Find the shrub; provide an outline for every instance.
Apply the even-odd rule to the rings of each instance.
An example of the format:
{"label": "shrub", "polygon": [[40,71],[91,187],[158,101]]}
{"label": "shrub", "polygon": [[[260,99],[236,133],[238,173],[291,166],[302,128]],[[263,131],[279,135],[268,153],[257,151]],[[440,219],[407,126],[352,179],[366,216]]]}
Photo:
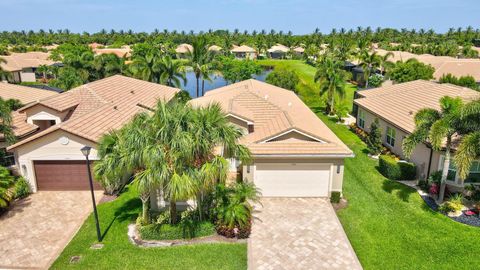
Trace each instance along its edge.
{"label": "shrub", "polygon": [[411,59],[404,62],[400,61],[396,63],[394,67],[390,70],[389,75],[391,79],[397,83],[407,82],[421,79],[426,80],[433,79],[433,74],[435,70],[431,65],[422,63],[415,59]]}
{"label": "shrub", "polygon": [[439,184],[441,183],[442,171],[436,171],[432,173],[431,173],[428,180],[432,183]]}
{"label": "shrub", "polygon": [[448,201],[443,203],[439,208],[440,211],[445,213],[461,211],[463,208],[463,196],[460,194],[455,194],[455,195],[451,197]]}
{"label": "shrub", "polygon": [[437,195],[439,192],[439,188],[438,184],[434,183],[430,186],[429,191],[429,193],[433,195]]}
{"label": "shrub", "polygon": [[373,87],[373,88],[381,86],[384,80],[384,76],[383,76],[380,74],[374,74],[369,77],[369,87]]}
{"label": "shrub", "polygon": [[369,150],[372,155],[377,155],[381,153],[383,147],[382,142],[382,135],[380,130],[379,125],[378,119],[374,119],[376,120],[371,123],[370,130],[370,132],[366,140],[367,145]]}
{"label": "shrub", "polygon": [[398,162],[394,157],[386,155],[381,155],[379,159],[379,170],[382,175],[392,180],[411,180],[415,179],[416,173],[416,166],[414,163],[404,162]]}
{"label": "shrub", "polygon": [[20,177],[16,180],[15,185],[14,191],[15,195],[15,198],[19,199],[27,197],[31,192],[31,189],[29,183],[22,177]]}
{"label": "shrub", "polygon": [[11,176],[10,172],[7,168],[3,167],[0,166],[0,208],[3,207],[7,207],[9,204],[14,194],[13,195],[10,189],[10,188],[13,182],[13,176]]}
{"label": "shrub", "polygon": [[142,238],[146,240],[168,240],[185,239],[189,239],[195,237],[200,237],[207,236],[211,235],[215,233],[215,226],[210,222],[207,221],[203,222],[199,222],[194,228],[194,232],[189,231],[185,231],[185,227],[181,223],[177,225],[165,224],[159,224],[157,223],[139,227],[139,232]]}
{"label": "shrub", "polygon": [[341,194],[340,192],[336,191],[332,191],[331,193],[331,197],[330,199],[331,203],[338,203],[340,202]]}
{"label": "shrub", "polygon": [[295,92],[296,92],[296,86],[299,82],[300,81],[298,75],[293,71],[286,69],[276,69],[269,74],[268,74],[266,78],[266,82],[285,89],[291,90]]}

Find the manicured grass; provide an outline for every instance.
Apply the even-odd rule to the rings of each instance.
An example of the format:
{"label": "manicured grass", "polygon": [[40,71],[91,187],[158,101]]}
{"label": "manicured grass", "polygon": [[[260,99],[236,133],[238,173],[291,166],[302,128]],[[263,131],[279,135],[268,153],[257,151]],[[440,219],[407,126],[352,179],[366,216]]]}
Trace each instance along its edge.
{"label": "manicured grass", "polygon": [[285,66],[295,68],[305,85],[298,88],[300,94],[304,101],[335,134],[354,151],[355,157],[346,159],[343,192],[349,203],[347,208],[339,211],[338,215],[353,247],[364,269],[478,269],[478,265],[475,261],[477,251],[480,246],[480,229],[457,223],[438,213],[431,211],[414,189],[405,186],[397,182],[385,178],[377,171],[378,161],[369,158],[366,154],[366,146],[348,127],[338,124],[323,114],[323,104],[318,101],[318,95],[308,87],[313,80],[314,68],[299,61],[267,61],[263,64],[274,66]]}
{"label": "manicured grass", "polygon": [[[122,195],[114,201],[102,204],[98,207],[102,230],[105,234],[103,249],[97,250],[90,249],[91,245],[96,242],[95,227],[92,214],[53,265],[51,269],[182,269],[246,269],[247,261],[246,244],[205,244],[189,246],[183,246],[164,248],[143,248],[137,247],[130,243],[127,236],[127,225],[134,222],[141,208],[141,203],[133,186],[128,186]],[[71,256],[81,256],[80,261],[73,264],[69,263]]]}
{"label": "manicured grass", "polygon": [[[307,64],[303,61],[299,60],[258,60],[258,63],[263,66],[267,66],[277,68],[283,68],[295,71],[300,78],[300,82],[297,86],[297,91],[299,95],[305,102],[311,106],[315,106],[324,107],[325,101],[325,97],[320,98],[318,84],[314,82],[314,76],[316,72],[316,68],[312,66]],[[344,102],[348,104],[352,108],[354,92],[357,87],[351,84],[347,84],[345,90],[345,97]]]}

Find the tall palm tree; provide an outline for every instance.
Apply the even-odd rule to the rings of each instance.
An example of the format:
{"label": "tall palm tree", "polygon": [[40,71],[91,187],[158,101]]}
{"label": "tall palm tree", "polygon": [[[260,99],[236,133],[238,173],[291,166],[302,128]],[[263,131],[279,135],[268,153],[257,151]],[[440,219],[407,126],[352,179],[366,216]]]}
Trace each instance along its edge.
{"label": "tall palm tree", "polygon": [[201,37],[195,39],[192,45],[192,50],[189,49],[187,53],[188,64],[192,69],[195,75],[196,79],[196,97],[200,96],[200,79],[202,76],[202,66],[210,62],[211,58],[211,54],[208,48],[205,38]]}
{"label": "tall palm tree", "polygon": [[381,57],[375,52],[371,53],[367,51],[363,51],[359,56],[359,60],[362,62],[358,65],[361,66],[363,70],[365,82],[365,88],[368,88],[369,78],[371,74],[371,73],[375,71],[375,69],[379,68],[381,64]]}
{"label": "tall palm tree", "polygon": [[455,164],[458,169],[459,175],[463,180],[467,178],[473,161],[480,156],[480,100],[476,100],[469,103],[465,105],[462,109],[460,119],[462,124],[466,130],[464,132],[465,134],[462,138],[454,158]]}
{"label": "tall palm tree", "polygon": [[345,87],[347,75],[345,70],[343,70],[343,62],[337,60],[329,56],[325,56],[319,63],[314,79],[315,82],[319,82],[320,86],[320,95],[327,94],[327,106],[326,110],[328,114],[333,115],[335,110],[335,99],[337,95],[342,99],[344,98],[345,94]]}
{"label": "tall palm tree", "polygon": [[414,118],[416,126],[415,130],[403,140],[402,149],[406,157],[410,157],[416,146],[420,143],[428,143],[432,145],[433,149],[438,150],[445,149],[445,156],[442,170],[441,185],[439,195],[439,200],[443,201],[446,183],[451,160],[452,142],[454,137],[461,126],[460,115],[463,102],[460,98],[454,98],[446,96],[440,99],[440,110],[428,108],[423,109],[417,112]]}
{"label": "tall palm tree", "polygon": [[0,81],[7,80],[11,78],[11,73],[3,69],[1,65],[3,63],[7,63],[7,61],[3,58],[0,57]]}
{"label": "tall palm tree", "polygon": [[394,56],[392,52],[387,52],[384,56],[379,55],[379,59],[380,65],[379,63],[381,73],[384,74],[386,73],[387,69],[391,68],[395,65],[394,64],[392,61],[388,60]]}
{"label": "tall palm tree", "polygon": [[158,63],[160,71],[160,83],[165,84],[169,86],[180,88],[182,81],[184,86],[187,81],[185,74],[185,67],[181,61],[175,61],[168,55],[163,57],[159,63]]}

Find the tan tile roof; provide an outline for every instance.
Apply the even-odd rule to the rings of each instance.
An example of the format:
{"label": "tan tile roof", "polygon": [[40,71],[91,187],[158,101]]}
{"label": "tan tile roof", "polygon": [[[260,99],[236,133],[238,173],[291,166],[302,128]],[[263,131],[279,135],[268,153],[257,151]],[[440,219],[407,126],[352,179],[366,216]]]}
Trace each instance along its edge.
{"label": "tan tile roof", "polygon": [[210,51],[221,51],[222,49],[222,47],[216,45],[212,45],[207,49]]}
{"label": "tan tile roof", "polygon": [[193,46],[189,44],[184,44],[186,43],[178,45],[176,49],[175,48],[176,53],[184,54],[185,53],[192,52],[193,50]]}
{"label": "tan tile roof", "polygon": [[360,98],[354,100],[354,103],[378,116],[409,133],[415,129],[414,117],[417,111],[424,108],[440,109],[439,104],[440,98],[444,96],[460,97],[466,101],[472,100],[480,97],[480,92],[468,88],[422,80],[415,81],[367,90],[359,91]]}
{"label": "tan tile roof", "polygon": [[4,83],[0,82],[0,97],[6,100],[9,99],[16,99],[20,101],[24,105],[49,97],[58,95],[58,93],[54,91],[39,89],[37,88],[18,85],[8,83]]}
{"label": "tan tile roof", "polygon": [[[434,78],[438,80],[445,74],[449,73],[457,77],[469,75],[474,77],[476,81],[480,82],[480,59],[458,59],[453,57],[445,56],[436,56],[428,54],[424,54],[418,55],[412,53],[400,51],[390,51],[394,55],[389,60],[393,62],[402,61],[406,61],[410,59],[414,58],[423,63],[432,65],[435,69]],[[382,56],[388,53],[388,51],[381,49],[376,49],[377,54],[382,55]]]}
{"label": "tan tile roof", "polygon": [[306,50],[302,47],[300,46],[296,47],[293,49],[293,50],[298,53],[302,53]]}
{"label": "tan tile roof", "polygon": [[93,50],[96,55],[109,54],[114,54],[119,57],[130,57],[131,55],[131,50],[128,48],[104,48],[102,49],[93,49]]}
{"label": "tan tile roof", "polygon": [[[328,155],[332,154],[347,155],[352,153],[335,135],[293,92],[265,83],[251,79],[220,88],[207,92],[205,96],[189,101],[194,106],[204,106],[214,103],[218,103],[226,113],[231,113],[254,122],[254,132],[244,136],[240,142],[248,146],[254,155],[291,155],[295,154],[302,155]],[[274,141],[275,137],[290,132],[295,132],[306,139]]]}
{"label": "tan tile roof", "polygon": [[0,63],[0,66],[5,70],[10,72],[22,70],[24,68],[37,67],[41,65],[51,65],[55,63],[54,61],[48,59],[50,53],[38,52],[29,52],[25,53],[13,53],[7,56],[1,56],[7,63]]}
{"label": "tan tile roof", "polygon": [[240,46],[235,47],[230,51],[233,52],[237,52],[241,53],[245,52],[246,54],[246,52],[255,53],[256,51],[256,50],[246,45],[242,45]]}
{"label": "tan tile roof", "polygon": [[144,108],[154,108],[158,100],[169,100],[180,90],[178,89],[123,76],[119,75],[115,75],[107,78],[83,85],[56,96],[42,100],[34,105],[21,109],[20,112],[26,111],[33,106],[45,106],[60,111],[64,111],[71,108],[73,111],[67,120],[57,125],[51,127],[11,146],[9,149],[11,149],[54,131],[60,129],[85,138],[95,142],[104,134],[109,131],[120,127],[134,116],[137,112],[144,111]]}
{"label": "tan tile roof", "polygon": [[290,51],[290,48],[281,44],[277,44],[273,46],[269,49],[267,51],[271,53],[276,52],[286,53]]}

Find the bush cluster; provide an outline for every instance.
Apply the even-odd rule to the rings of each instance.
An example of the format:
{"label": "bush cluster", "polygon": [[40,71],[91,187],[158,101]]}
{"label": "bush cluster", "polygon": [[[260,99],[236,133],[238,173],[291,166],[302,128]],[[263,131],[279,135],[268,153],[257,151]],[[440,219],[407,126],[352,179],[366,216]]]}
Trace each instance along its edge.
{"label": "bush cluster", "polygon": [[341,193],[337,191],[333,191],[332,190],[330,199],[331,203],[339,203],[341,198]]}
{"label": "bush cluster", "polygon": [[394,157],[386,155],[381,155],[379,159],[379,170],[383,176],[393,180],[411,180],[415,179],[416,175],[416,166],[414,163],[406,162],[401,162],[397,161]]}

